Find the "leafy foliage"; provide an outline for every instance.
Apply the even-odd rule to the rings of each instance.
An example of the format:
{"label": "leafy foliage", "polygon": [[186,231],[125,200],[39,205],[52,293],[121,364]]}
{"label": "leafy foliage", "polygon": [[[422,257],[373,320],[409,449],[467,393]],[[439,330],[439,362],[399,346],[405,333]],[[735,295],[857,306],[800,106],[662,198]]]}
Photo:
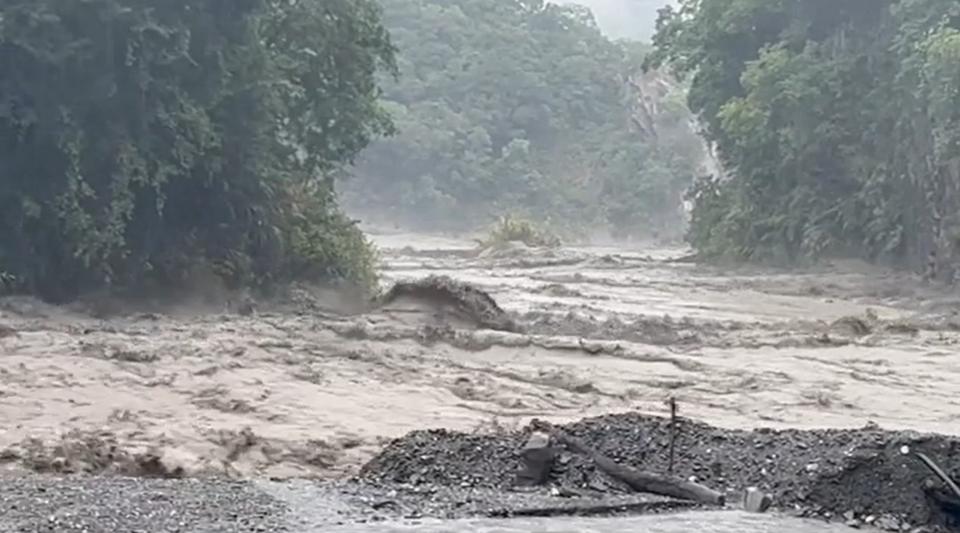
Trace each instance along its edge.
{"label": "leafy foliage", "polygon": [[394,71],[394,50],[380,22],[380,10],[372,0],[83,0],[8,0],[0,6],[0,264],[24,289],[54,299],[70,298],[83,290],[104,286],[142,287],[147,281],[176,282],[198,263],[210,263],[234,284],[263,283],[305,273],[370,280],[370,253],[357,231],[339,212],[332,191],[332,176],[375,137],[391,131],[391,123],[378,102],[377,71]]}
{"label": "leafy foliage", "polygon": [[592,225],[611,225],[625,233],[649,233],[654,225],[680,228],[683,217],[680,207],[683,189],[691,183],[701,158],[701,142],[691,125],[681,97],[654,119],[665,135],[656,140],[635,126],[631,114],[641,96],[631,82],[649,48],[633,43],[614,43],[604,37],[587,9],[533,0],[385,0],[385,21],[398,48],[399,78],[395,83],[385,79],[385,104],[395,119],[399,135],[375,143],[361,156],[355,178],[344,183],[344,199],[360,214],[422,227],[474,229],[507,212],[544,221],[562,231]]}
{"label": "leafy foliage", "polygon": [[933,250],[947,268],[956,264],[960,232],[960,121],[960,5],[951,0],[683,0],[679,9],[665,12],[658,25],[651,65],[669,63],[679,72],[690,76],[689,104],[706,125],[732,178],[697,186],[690,239],[703,253],[753,259],[797,260],[839,253],[918,264]]}

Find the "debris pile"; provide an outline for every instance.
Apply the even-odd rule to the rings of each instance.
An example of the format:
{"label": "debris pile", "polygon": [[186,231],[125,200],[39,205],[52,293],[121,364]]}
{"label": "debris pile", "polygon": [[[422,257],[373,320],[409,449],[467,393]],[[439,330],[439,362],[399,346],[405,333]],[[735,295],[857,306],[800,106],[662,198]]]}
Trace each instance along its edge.
{"label": "debris pile", "polygon": [[[610,469],[611,465],[655,479],[670,480],[671,487],[701,488],[708,499],[689,497],[705,504],[713,491],[725,496],[714,503],[752,506],[761,511],[769,507],[798,514],[844,521],[851,525],[870,524],[890,530],[909,530],[913,527],[955,527],[960,500],[918,457],[923,454],[942,466],[944,474],[957,480],[960,470],[960,438],[887,431],[871,426],[857,430],[727,430],[680,418],[672,420],[638,414],[623,414],[583,420],[577,423],[555,427],[536,421],[523,431],[490,435],[472,435],[446,431],[418,431],[395,441],[361,470],[360,478],[369,482],[433,486],[517,490],[518,486],[542,485],[552,492],[577,496],[592,495],[598,499],[633,492],[639,487]],[[659,490],[643,490],[675,497],[683,495]],[[537,472],[537,464],[549,464],[548,472]],[[675,441],[672,465],[670,459],[671,439]]]}

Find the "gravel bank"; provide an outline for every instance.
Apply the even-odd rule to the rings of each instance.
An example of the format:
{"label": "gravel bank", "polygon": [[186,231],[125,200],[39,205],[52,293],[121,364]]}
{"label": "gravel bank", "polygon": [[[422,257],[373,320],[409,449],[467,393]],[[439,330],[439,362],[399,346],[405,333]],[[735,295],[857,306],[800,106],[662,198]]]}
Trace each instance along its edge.
{"label": "gravel bank", "polygon": [[647,495],[614,496],[604,500],[606,510],[598,509],[593,499],[560,497],[544,493],[518,493],[495,490],[452,487],[375,486],[357,482],[325,483],[306,481],[256,481],[238,482],[192,479],[167,480],[114,477],[86,477],[0,476],[0,532],[114,533],[125,532],[239,533],[244,532],[325,532],[335,528],[350,528],[363,525],[390,524],[394,527],[407,527],[422,520],[492,519],[563,514],[587,516],[601,512],[605,517],[637,513],[652,514],[689,507],[684,503]]}
{"label": "gravel bank", "polygon": [[171,480],[83,477],[71,478],[0,476],[0,532],[106,533],[133,532],[205,533],[262,532],[288,531],[286,524],[287,505],[246,483],[209,480]]}

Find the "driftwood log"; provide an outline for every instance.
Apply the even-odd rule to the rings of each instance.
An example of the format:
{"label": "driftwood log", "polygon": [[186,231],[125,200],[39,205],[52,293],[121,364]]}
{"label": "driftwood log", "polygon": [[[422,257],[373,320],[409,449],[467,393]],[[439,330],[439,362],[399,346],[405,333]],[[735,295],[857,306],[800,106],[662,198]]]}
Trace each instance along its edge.
{"label": "driftwood log", "polygon": [[678,480],[657,474],[640,471],[620,464],[592,448],[581,440],[559,429],[546,421],[534,420],[530,423],[533,428],[550,434],[557,443],[561,444],[571,451],[589,458],[601,471],[625,484],[635,491],[677,498],[706,504],[724,506],[726,497],[721,493],[693,482]]}

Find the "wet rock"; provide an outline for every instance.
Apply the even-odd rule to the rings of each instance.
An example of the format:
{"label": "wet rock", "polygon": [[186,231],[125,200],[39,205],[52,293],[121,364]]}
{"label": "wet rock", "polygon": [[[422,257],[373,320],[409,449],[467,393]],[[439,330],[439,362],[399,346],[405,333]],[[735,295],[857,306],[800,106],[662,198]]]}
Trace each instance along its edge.
{"label": "wet rock", "polygon": [[523,452],[534,450],[540,450],[548,447],[550,443],[550,437],[548,434],[541,432],[534,432],[524,445]]}
{"label": "wet rock", "polygon": [[557,448],[551,446],[550,436],[541,432],[533,432],[520,452],[520,456],[524,466],[517,475],[517,485],[524,486],[546,484],[558,453]]}
{"label": "wet rock", "polygon": [[901,525],[899,521],[895,518],[891,516],[883,516],[876,520],[874,526],[882,530],[891,531],[900,531]]}
{"label": "wet rock", "polygon": [[856,529],[860,528],[864,524],[856,517],[856,513],[852,510],[848,510],[843,514],[844,524],[848,527]]}
{"label": "wet rock", "polygon": [[744,493],[743,504],[744,508],[747,512],[760,513],[766,512],[772,506],[772,498],[767,494],[755,487],[749,487]]}

